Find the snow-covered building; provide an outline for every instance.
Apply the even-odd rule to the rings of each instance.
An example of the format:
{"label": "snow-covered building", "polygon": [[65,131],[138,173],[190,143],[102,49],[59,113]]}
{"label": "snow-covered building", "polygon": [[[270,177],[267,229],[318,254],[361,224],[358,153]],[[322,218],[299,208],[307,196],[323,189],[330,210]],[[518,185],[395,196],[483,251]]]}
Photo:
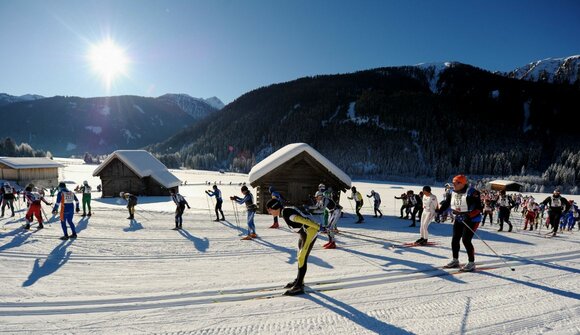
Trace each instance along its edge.
{"label": "snow-covered building", "polygon": [[294,143],[281,148],[254,166],[249,173],[249,181],[252,187],[257,188],[257,196],[258,212],[265,213],[265,204],[271,197],[269,190],[270,185],[288,200],[290,205],[302,205],[308,202],[309,198],[315,194],[320,183],[332,188],[338,199],[340,195],[340,191],[344,191],[351,187],[351,181],[350,177],[317,151],[307,144],[303,143]]}
{"label": "snow-covered building", "polygon": [[47,158],[35,157],[0,157],[0,180],[11,181],[20,185],[23,186],[27,185],[31,183],[38,187],[48,188],[56,186],[58,183],[59,168],[63,167],[63,165]]}
{"label": "snow-covered building", "polygon": [[489,189],[494,190],[502,190],[519,192],[522,189],[523,185],[513,181],[505,180],[494,180],[490,182],[489,181],[488,187]]}
{"label": "snow-covered building", "polygon": [[101,178],[102,192],[102,197],[118,197],[120,192],[127,192],[138,195],[158,196],[169,195],[169,189],[177,189],[182,182],[170,172],[168,170],[165,165],[148,152],[144,150],[117,150],[107,157],[99,167],[93,172],[93,176],[97,176]]}

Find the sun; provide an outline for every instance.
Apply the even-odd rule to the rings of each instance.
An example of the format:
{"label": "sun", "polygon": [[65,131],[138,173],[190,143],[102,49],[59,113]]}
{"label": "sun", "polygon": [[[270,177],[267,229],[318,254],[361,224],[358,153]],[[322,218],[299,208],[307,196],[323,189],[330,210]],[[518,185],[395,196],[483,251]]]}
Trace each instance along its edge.
{"label": "sun", "polygon": [[127,73],[129,63],[129,59],[125,53],[125,50],[117,45],[113,40],[108,39],[98,44],[91,45],[88,55],[88,58],[93,71],[101,76],[107,88],[110,88],[114,80],[121,75],[126,75]]}

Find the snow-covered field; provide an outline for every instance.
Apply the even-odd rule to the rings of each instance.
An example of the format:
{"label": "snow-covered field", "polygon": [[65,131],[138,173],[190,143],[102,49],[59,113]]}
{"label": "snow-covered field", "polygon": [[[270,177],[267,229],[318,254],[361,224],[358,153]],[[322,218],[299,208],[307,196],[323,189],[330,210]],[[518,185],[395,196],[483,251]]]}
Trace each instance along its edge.
{"label": "snow-covered field", "polygon": [[[2,220],[5,229],[0,231],[0,333],[19,334],[139,334],[143,333],[184,334],[580,334],[580,266],[578,259],[580,232],[566,233],[554,238],[546,238],[534,231],[497,232],[497,225],[481,227],[477,233],[516,270],[512,270],[475,237],[477,273],[462,273],[440,269],[450,258],[451,224],[434,222],[430,227],[430,240],[438,243],[431,247],[391,248],[395,244],[419,238],[419,228],[410,228],[408,220],[398,219],[398,203],[392,198],[408,189],[419,191],[422,185],[353,182],[362,193],[369,194],[372,189],[382,194],[384,218],[372,219],[370,201],[365,197],[366,223],[356,226],[350,203],[344,196],[342,204],[348,214],[339,222],[338,249],[322,249],[327,237],[320,235],[311,254],[306,280],[308,294],[295,297],[281,296],[285,284],[295,278],[297,235],[286,228],[268,229],[273,220],[267,215],[256,215],[258,240],[240,241],[240,236],[245,230],[245,212],[239,207],[239,223],[235,218],[232,201],[224,200],[226,222],[213,222],[212,204],[203,192],[207,181],[220,183],[225,197],[240,194],[238,184],[247,180],[247,175],[185,170],[173,172],[188,184],[179,188],[192,207],[184,216],[184,230],[172,231],[174,206],[169,198],[157,197],[140,198],[135,223],[126,220],[125,204],[117,199],[100,199],[97,192],[93,194],[93,216],[87,220],[75,215],[79,238],[62,242],[59,222],[51,222],[46,229],[33,233],[19,228],[23,221]],[[68,160],[60,179],[80,183],[85,179],[94,187],[100,182],[91,176],[96,167]],[[513,212],[513,222],[520,228],[521,216]],[[441,198],[442,188],[434,188],[434,194]],[[462,247],[461,262],[467,261]],[[15,218],[24,216],[20,210]]]}

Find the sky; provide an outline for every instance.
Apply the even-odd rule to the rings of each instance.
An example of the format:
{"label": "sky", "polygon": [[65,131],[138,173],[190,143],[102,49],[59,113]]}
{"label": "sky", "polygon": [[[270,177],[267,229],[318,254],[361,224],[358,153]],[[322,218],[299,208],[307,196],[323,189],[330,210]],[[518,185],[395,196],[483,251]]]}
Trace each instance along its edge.
{"label": "sky", "polygon": [[90,97],[119,95],[158,96],[168,93],[182,93],[201,98],[218,97],[226,104],[254,89],[307,76],[353,72],[380,67],[449,61],[458,61],[493,71],[508,71],[537,60],[554,57],[559,58],[580,54],[580,1],[526,1],[504,0],[469,1],[309,0],[114,0],[0,0],[0,92],[12,95],[37,94],[48,97],[56,95]]}

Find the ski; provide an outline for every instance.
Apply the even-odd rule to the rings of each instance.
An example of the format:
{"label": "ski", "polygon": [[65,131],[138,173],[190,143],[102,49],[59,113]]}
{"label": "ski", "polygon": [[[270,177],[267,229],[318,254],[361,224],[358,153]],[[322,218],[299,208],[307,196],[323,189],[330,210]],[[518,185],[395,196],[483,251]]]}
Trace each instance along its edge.
{"label": "ski", "polygon": [[398,244],[394,244],[389,247],[389,248],[393,249],[394,248],[405,248],[426,246],[433,246],[440,245],[436,242],[427,242],[425,245],[414,242],[405,242],[407,243]]}

